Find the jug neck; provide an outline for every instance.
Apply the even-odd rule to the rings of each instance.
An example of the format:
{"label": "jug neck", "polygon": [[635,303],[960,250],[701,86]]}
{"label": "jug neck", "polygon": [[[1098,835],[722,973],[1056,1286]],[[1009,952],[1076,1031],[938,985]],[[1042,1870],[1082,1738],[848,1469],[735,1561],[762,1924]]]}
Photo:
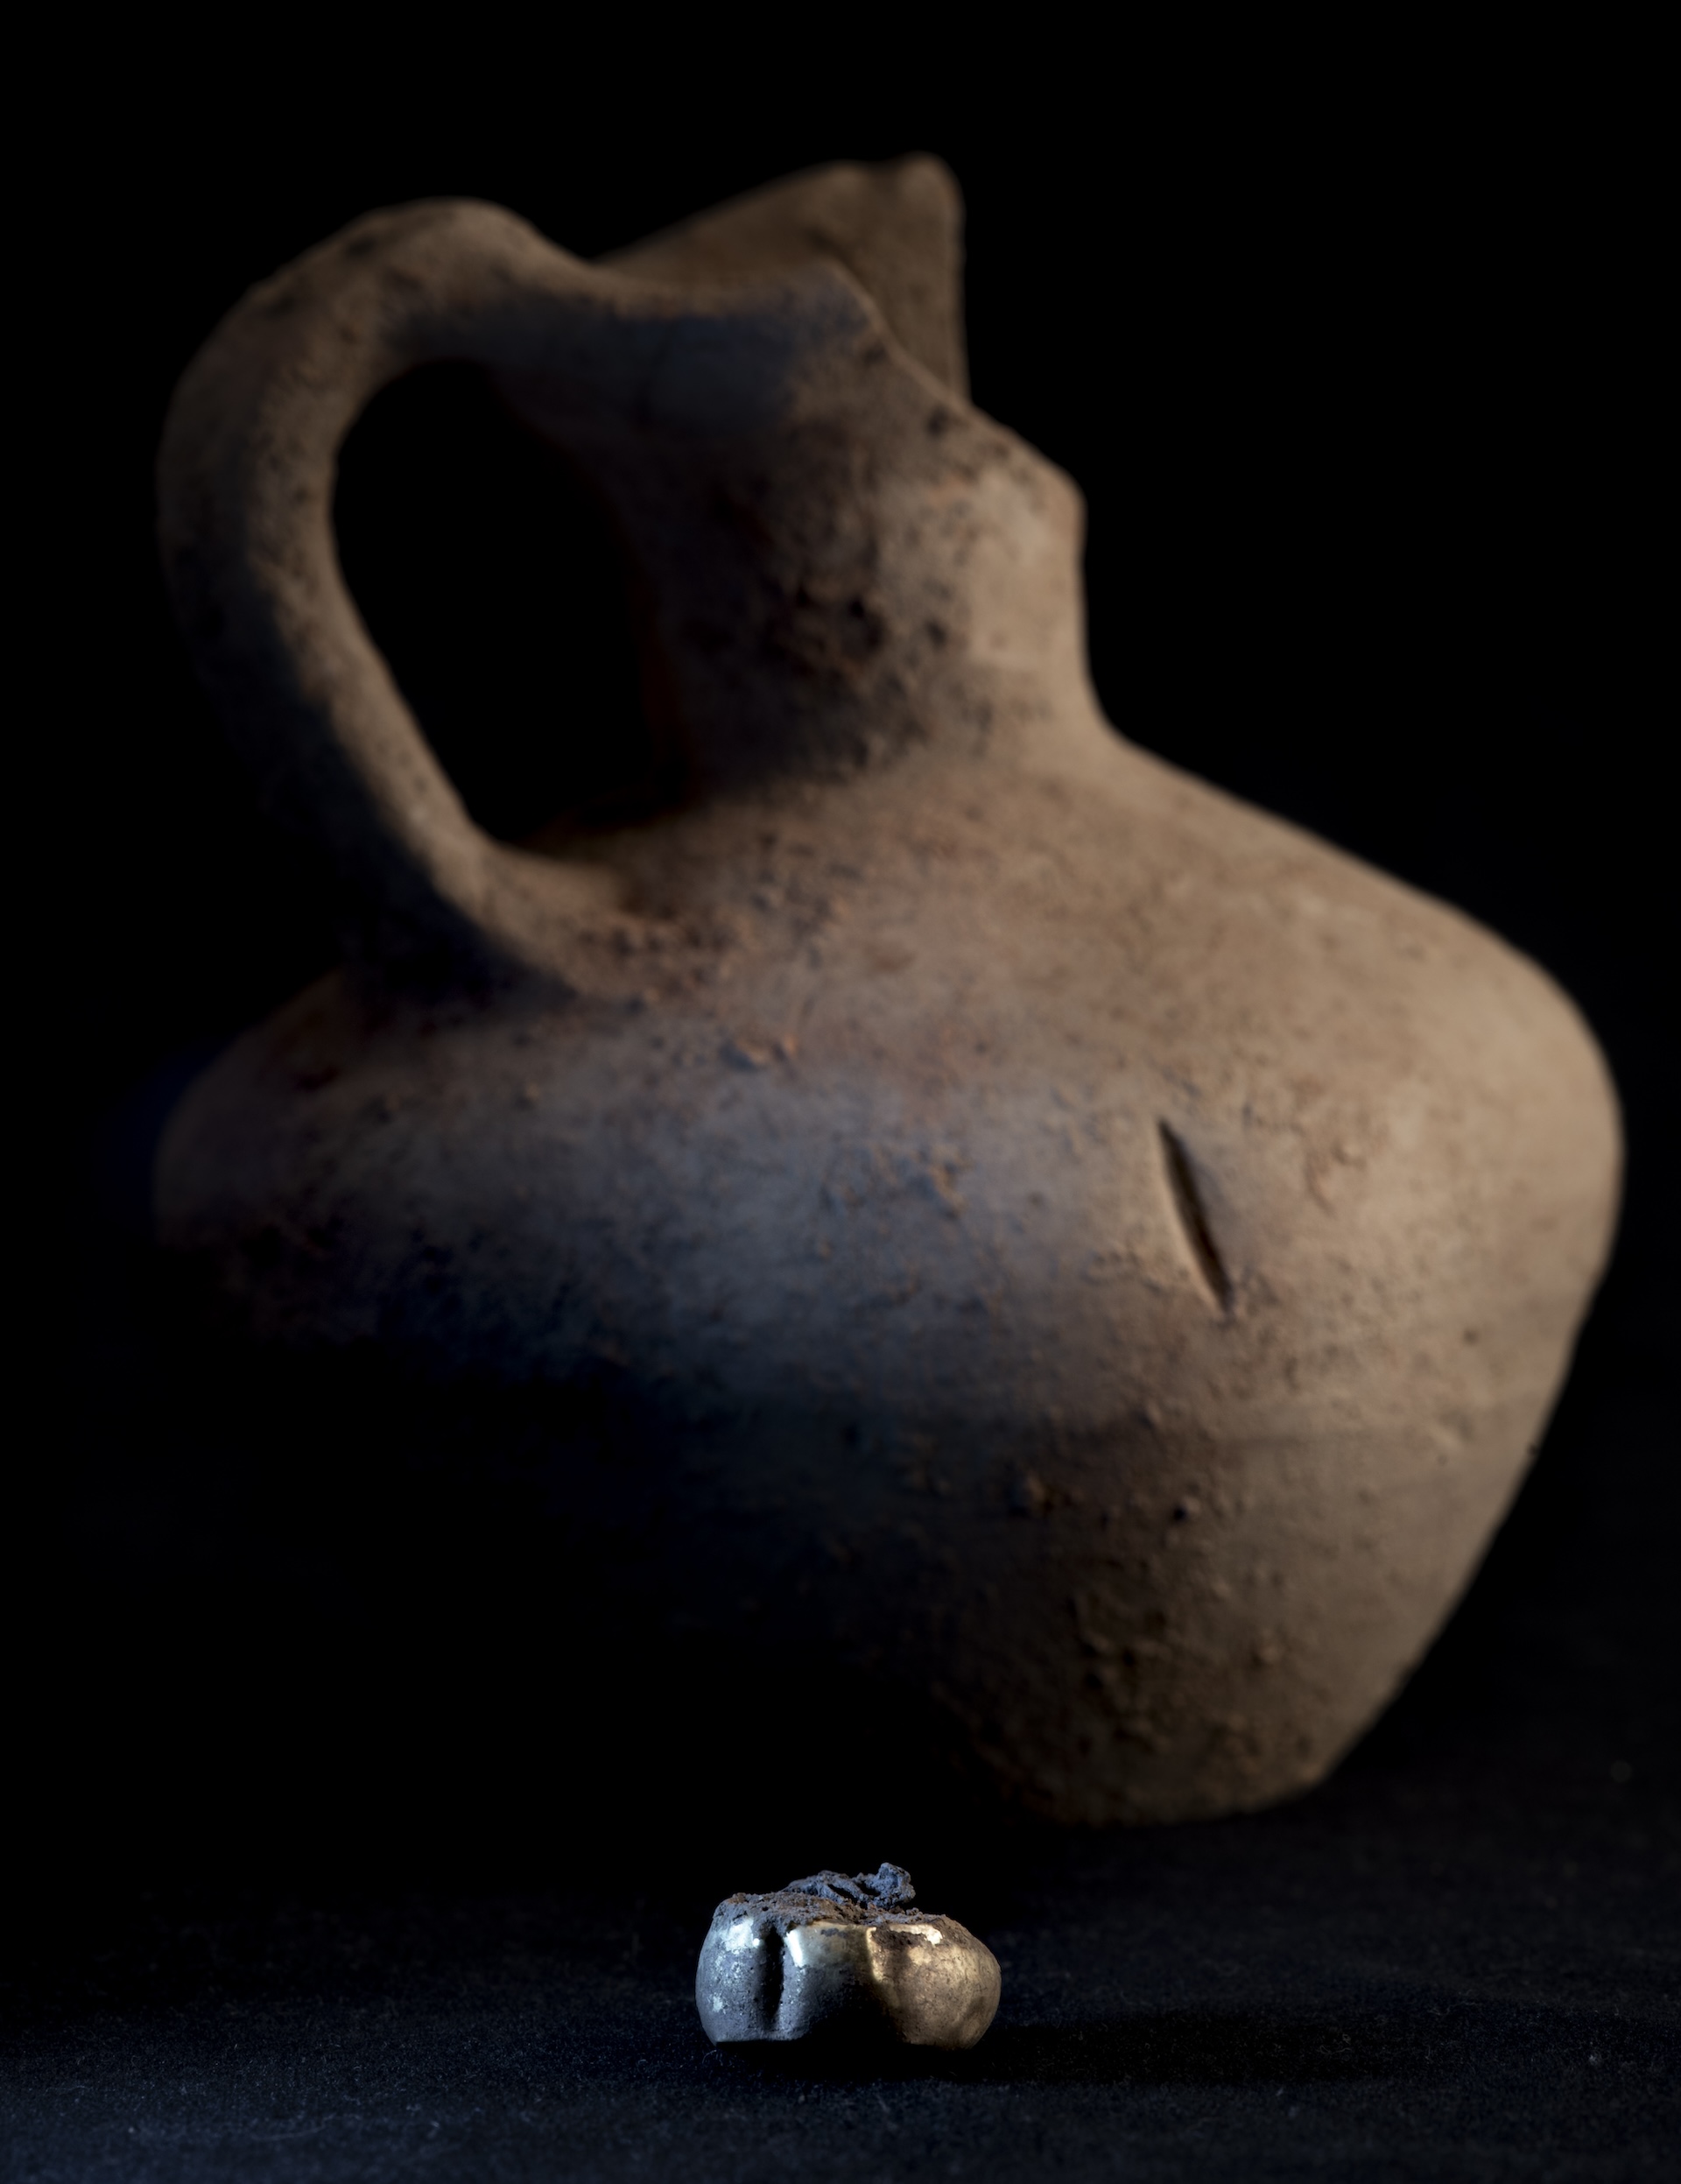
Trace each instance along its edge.
{"label": "jug neck", "polygon": [[738,342],[753,318],[776,331],[782,353],[770,386],[749,369],[732,400],[705,383],[717,372],[718,319],[699,314],[672,325],[660,384],[637,409],[579,405],[535,373],[497,372],[501,391],[526,424],[566,452],[608,504],[630,562],[650,721],[693,793],[735,792],[786,778],[839,778],[916,750],[936,749],[963,763],[1023,761],[1089,732],[1096,713],[1087,675],[1080,570],[1084,505],[1066,476],[924,370],[891,341],[872,304],[837,268],[818,264],[739,302]]}

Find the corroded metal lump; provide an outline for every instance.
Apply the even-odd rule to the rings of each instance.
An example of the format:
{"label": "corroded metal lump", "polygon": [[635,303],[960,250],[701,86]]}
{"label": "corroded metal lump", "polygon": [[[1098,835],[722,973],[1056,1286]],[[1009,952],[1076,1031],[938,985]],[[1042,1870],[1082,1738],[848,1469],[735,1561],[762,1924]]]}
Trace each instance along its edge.
{"label": "corroded metal lump", "polygon": [[850,1878],[827,1870],[767,1894],[733,1894],[719,1906],[700,1955],[695,1995],[702,2025],[713,2043],[797,2040],[820,2029],[879,2029],[904,2044],[952,2049],[970,2048],[983,2036],[997,2010],[1001,1990],[1000,1967],[989,1949],[954,1920],[917,1911],[911,1878],[903,1869],[884,1863],[875,1874]]}

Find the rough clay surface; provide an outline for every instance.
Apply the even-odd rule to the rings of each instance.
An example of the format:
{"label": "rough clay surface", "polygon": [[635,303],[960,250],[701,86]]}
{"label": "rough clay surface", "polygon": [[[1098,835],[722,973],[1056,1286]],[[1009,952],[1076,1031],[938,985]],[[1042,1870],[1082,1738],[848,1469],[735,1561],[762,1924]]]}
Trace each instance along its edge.
{"label": "rough clay surface", "polygon": [[701,2025],[714,2043],[798,2040],[822,2032],[862,2030],[914,2046],[960,2050],[974,2046],[996,2015],[1001,1991],[1000,1969],[990,1951],[954,1920],[916,1910],[910,1874],[885,1863],[874,1874],[852,1877],[827,1870],[768,1894],[735,1893],[719,1905],[700,1955],[694,1987]]}
{"label": "rough clay surface", "polygon": [[[770,193],[594,268],[491,207],[446,202],[373,215],[251,292],[209,341],[178,391],[161,457],[162,533],[173,595],[207,684],[278,813],[324,845],[359,905],[346,967],[237,1041],[182,1101],[159,1152],[155,1203],[164,1242],[203,1261],[246,1332],[268,1343],[378,1349],[424,1376],[497,1387],[606,1390],[619,1438],[555,1438],[580,1518],[610,1530],[633,1613],[849,1660],[934,1701],[1012,1797],[1068,1821],[1199,1816],[1269,1802],[1319,1779],[1396,1690],[1474,1570],[1552,1405],[1609,1240],[1620,1160],[1614,1098],[1574,1010],[1539,970],[1461,916],[1133,750],[1101,717],[1086,674],[1078,575],[1081,506],[1066,478],[962,399],[930,327],[956,323],[955,201],[940,169],[840,170],[853,268],[869,271],[869,206],[946,203],[945,238],[879,306],[829,255],[800,263]],[[335,448],[374,391],[418,362],[484,362],[519,412],[600,487],[641,573],[651,704],[690,760],[691,800],[646,826],[512,850],[475,831],[416,729],[339,579],[329,525]]]}

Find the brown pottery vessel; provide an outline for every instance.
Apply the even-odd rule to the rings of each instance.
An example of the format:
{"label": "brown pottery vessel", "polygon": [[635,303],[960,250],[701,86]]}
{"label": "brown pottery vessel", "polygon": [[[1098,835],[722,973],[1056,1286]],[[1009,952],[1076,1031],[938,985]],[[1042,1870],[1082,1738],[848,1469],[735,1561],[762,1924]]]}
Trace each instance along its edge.
{"label": "brown pottery vessel", "polygon": [[[162,543],[180,623],[215,701],[278,815],[325,849],[357,906],[344,966],[239,1039],[185,1096],[159,1149],[154,1195],[163,1244],[204,1263],[251,1340],[320,1353],[369,1348],[429,1385],[618,1390],[622,1441],[578,1457],[579,1504],[642,1542],[620,1562],[645,1612],[858,1666],[942,1712],[1016,1799],[1068,1821],[1171,1819],[1263,1804],[1322,1776],[1397,1690],[1474,1572],[1537,1442],[1608,1245],[1620,1170],[1616,1105],[1601,1060],[1572,1007],[1537,969],[1461,915],[1133,749],[1101,716],[1085,665],[1077,490],[965,395],[955,187],[932,160],[800,176],[598,264],[580,262],[494,206],[444,201],[372,214],[252,291],[212,335],[175,395],[161,454]],[[337,449],[376,391],[432,360],[471,360],[610,508],[633,571],[651,712],[687,768],[682,801],[646,822],[516,849],[475,828],[418,729],[340,577],[331,521]]]}

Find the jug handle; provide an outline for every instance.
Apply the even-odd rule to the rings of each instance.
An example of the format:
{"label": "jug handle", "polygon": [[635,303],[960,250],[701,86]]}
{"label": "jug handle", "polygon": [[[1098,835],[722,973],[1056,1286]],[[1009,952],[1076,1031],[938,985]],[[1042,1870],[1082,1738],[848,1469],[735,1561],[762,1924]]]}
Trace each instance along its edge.
{"label": "jug handle", "polygon": [[355,607],[339,567],[331,518],[338,451],[362,409],[390,382],[426,362],[466,361],[544,383],[552,396],[587,419],[617,408],[629,422],[658,367],[673,316],[695,308],[685,293],[579,262],[503,208],[472,201],[438,201],[369,215],[247,293],[215,328],[181,379],[168,413],[158,460],[159,538],[170,595],[200,678],[275,817],[322,847],[355,912],[347,940],[353,955],[397,983],[491,983],[531,976],[557,981],[564,932],[598,901],[596,875],[495,842],[475,825],[426,740]]}

